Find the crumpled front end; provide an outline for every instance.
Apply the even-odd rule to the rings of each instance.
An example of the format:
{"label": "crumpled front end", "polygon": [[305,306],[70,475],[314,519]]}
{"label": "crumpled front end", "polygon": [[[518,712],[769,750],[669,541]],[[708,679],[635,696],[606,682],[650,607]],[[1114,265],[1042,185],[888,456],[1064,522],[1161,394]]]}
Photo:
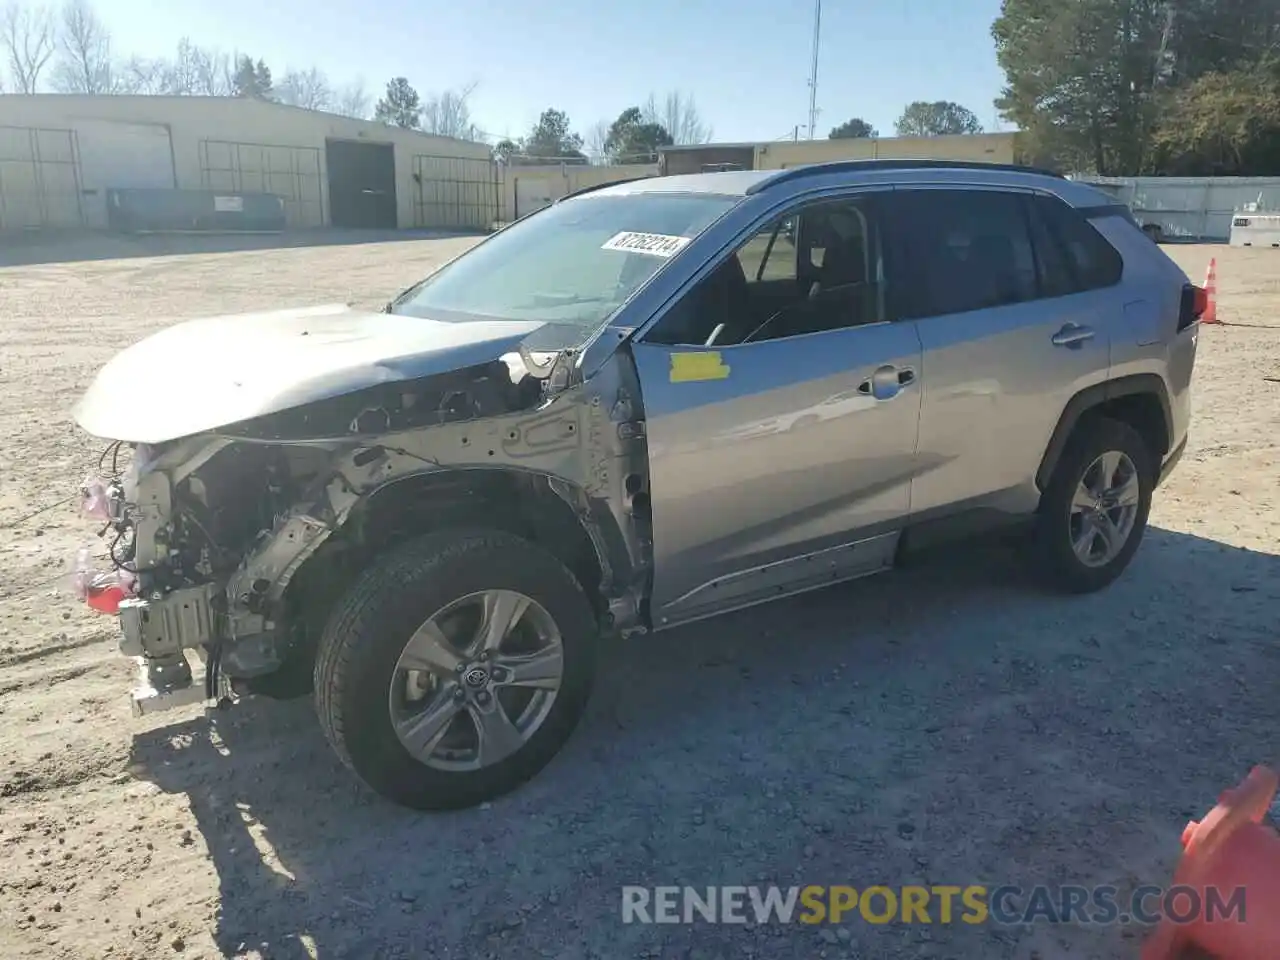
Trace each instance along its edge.
{"label": "crumpled front end", "polygon": [[[101,534],[107,545],[107,569],[92,569],[87,547],[77,559],[76,587],[82,599],[95,610],[119,617],[121,652],[138,660],[140,676],[132,697],[135,714],[215,698],[225,692],[217,670],[220,647],[228,638],[225,588],[244,548],[271,525],[273,455],[263,447],[234,450],[226,439],[206,437],[176,444],[135,446],[127,470],[113,476],[90,478],[82,487],[84,514],[103,523]],[[196,685],[185,654],[194,651],[206,667],[205,683]],[[122,444],[113,444],[112,459],[119,457]]]}
{"label": "crumpled front end", "polygon": [[[353,568],[415,524],[447,521],[456,506],[483,499],[486,478],[505,484],[486,503],[499,507],[521,497],[568,521],[549,536],[578,536],[595,564],[609,622],[624,630],[638,621],[648,547],[631,502],[644,500],[645,443],[635,386],[621,365],[586,383],[548,392],[543,385],[565,382],[555,371],[571,360],[563,356],[543,376],[530,376],[515,359],[324,401],[179,440],[134,447],[132,462],[120,475],[84,484],[85,513],[102,523],[111,559],[105,571],[84,570],[79,578],[86,603],[119,617],[121,652],[138,660],[141,678],[132,696],[135,714],[264,689],[302,663],[309,683],[305,650],[342,579],[315,579],[332,566]],[[203,683],[191,674],[185,652],[194,651],[204,665]],[[447,486],[458,499],[431,504]]]}

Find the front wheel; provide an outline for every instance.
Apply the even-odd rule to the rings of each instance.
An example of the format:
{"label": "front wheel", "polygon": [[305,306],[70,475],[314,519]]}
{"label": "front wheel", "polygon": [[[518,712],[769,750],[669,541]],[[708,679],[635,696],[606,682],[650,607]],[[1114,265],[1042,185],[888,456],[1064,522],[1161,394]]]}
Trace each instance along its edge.
{"label": "front wheel", "polygon": [[1131,427],[1119,421],[1101,418],[1082,424],[1067,445],[1041,501],[1034,546],[1043,573],[1051,586],[1073,593],[1089,593],[1106,587],[1124,571],[1138,548],[1145,530],[1155,481],[1153,458],[1143,438]]}
{"label": "front wheel", "polygon": [[509,792],[539,772],[566,742],[584,711],[592,685],[598,627],[592,609],[576,579],[555,557],[533,544],[504,532],[437,532],[412,542],[375,561],[337,605],[321,638],[315,673],[316,706],[323,730],[340,758],[375,791],[394,802],[424,811],[468,807]]}

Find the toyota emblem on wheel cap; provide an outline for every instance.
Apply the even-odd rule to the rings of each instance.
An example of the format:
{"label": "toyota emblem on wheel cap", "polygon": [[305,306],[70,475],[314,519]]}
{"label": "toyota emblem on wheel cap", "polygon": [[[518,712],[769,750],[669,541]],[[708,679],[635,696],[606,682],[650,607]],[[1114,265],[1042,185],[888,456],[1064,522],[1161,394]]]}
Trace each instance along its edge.
{"label": "toyota emblem on wheel cap", "polygon": [[468,687],[477,688],[484,686],[488,678],[487,672],[482,667],[473,667],[464,674],[464,681]]}

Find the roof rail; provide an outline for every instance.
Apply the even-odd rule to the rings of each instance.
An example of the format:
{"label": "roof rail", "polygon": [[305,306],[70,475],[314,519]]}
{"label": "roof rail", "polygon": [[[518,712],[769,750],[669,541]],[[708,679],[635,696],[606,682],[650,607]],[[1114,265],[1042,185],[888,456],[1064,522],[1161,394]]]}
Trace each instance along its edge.
{"label": "roof rail", "polygon": [[586,186],[570,192],[557,199],[555,203],[586,194],[608,187],[648,179],[653,179],[652,175],[648,176],[637,176]]}
{"label": "roof rail", "polygon": [[780,183],[824,174],[844,172],[865,172],[885,170],[945,169],[1012,172],[1046,176],[1058,179],[1065,179],[1061,174],[1045,169],[1021,165],[990,162],[935,159],[869,159],[865,160],[845,160],[811,164],[782,169],[773,176],[761,180],[747,189],[746,194],[754,194]]}

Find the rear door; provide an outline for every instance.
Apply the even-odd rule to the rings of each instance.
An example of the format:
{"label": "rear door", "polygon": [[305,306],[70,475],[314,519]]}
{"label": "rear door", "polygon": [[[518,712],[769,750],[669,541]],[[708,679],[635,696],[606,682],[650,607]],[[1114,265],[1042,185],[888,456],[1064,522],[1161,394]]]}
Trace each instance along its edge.
{"label": "rear door", "polygon": [[1121,318],[1123,307],[1107,289],[1080,290],[1068,266],[1066,249],[1038,207],[1042,201],[1027,191],[948,186],[897,189],[889,200],[896,237],[895,289],[905,292],[901,313],[917,322],[922,348],[922,402],[919,439],[919,473],[912,487],[913,517],[920,519],[966,507],[1021,513],[1034,508],[1039,498],[1033,479],[1059,416],[1073,394],[1108,377],[1110,331]]}

